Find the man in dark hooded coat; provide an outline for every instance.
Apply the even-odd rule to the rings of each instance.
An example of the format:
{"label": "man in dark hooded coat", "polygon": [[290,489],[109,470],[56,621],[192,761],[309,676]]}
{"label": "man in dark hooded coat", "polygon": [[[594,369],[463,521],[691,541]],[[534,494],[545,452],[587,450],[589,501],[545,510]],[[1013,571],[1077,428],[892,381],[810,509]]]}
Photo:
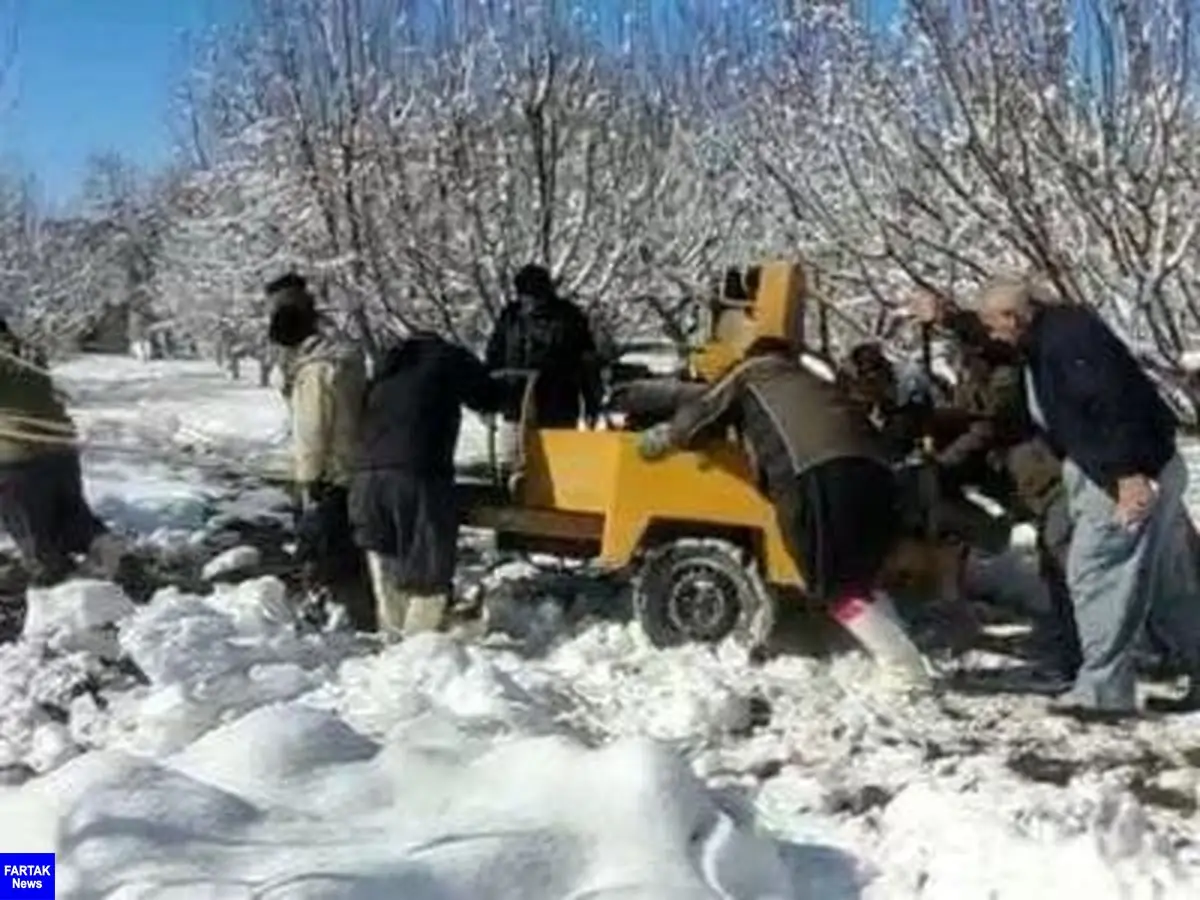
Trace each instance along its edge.
{"label": "man in dark hooded coat", "polygon": [[[502,310],[486,348],[484,360],[491,373],[526,370],[537,374],[533,390],[533,413],[540,428],[577,428],[581,414],[591,427],[599,417],[602,394],[602,386],[597,348],[588,319],[577,305],[558,296],[551,275],[544,267],[531,264],[523,267],[515,276],[514,283],[517,299]],[[526,381],[519,377],[507,377],[500,415],[504,425],[500,451],[505,465],[513,463],[516,430],[521,418]]]}
{"label": "man in dark hooded coat", "polygon": [[391,638],[440,628],[450,599],[457,554],[458,513],[455,491],[454,453],[461,425],[463,405],[484,416],[497,411],[504,396],[500,384],[491,378],[485,366],[466,349],[430,333],[417,333],[390,349],[368,388],[360,424],[360,443],[351,490],[351,515],[357,544],[366,552],[380,629]]}

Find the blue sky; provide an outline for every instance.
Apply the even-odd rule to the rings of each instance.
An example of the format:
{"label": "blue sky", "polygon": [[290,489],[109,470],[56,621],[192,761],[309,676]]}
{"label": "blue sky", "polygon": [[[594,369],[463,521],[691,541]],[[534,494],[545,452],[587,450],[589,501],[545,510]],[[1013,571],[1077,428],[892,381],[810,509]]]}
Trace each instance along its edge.
{"label": "blue sky", "polygon": [[13,109],[0,118],[0,153],[35,173],[48,199],[58,202],[70,198],[79,187],[88,156],[94,151],[115,150],[138,162],[154,166],[170,157],[170,137],[165,119],[170,90],[182,64],[180,50],[182,33],[230,15],[243,4],[238,0],[17,0],[19,43]]}
{"label": "blue sky", "polygon": [[[44,197],[56,205],[70,200],[80,188],[88,157],[94,152],[115,151],[145,166],[156,166],[170,159],[171,139],[166,117],[171,89],[184,64],[181,40],[183,33],[235,18],[246,6],[245,0],[0,0],[0,11],[15,3],[18,9],[19,49],[15,82],[5,95],[15,92],[16,107],[0,116],[0,158],[36,175]],[[893,10],[897,0],[870,0],[877,10]]]}
{"label": "blue sky", "polygon": [[[0,158],[36,175],[46,198],[57,205],[70,199],[78,192],[90,153],[114,150],[144,166],[157,166],[170,159],[171,138],[166,117],[171,90],[185,63],[182,51],[183,33],[234,19],[247,8],[246,0],[0,0],[0,11],[15,3],[18,9],[19,48],[14,84],[3,92],[5,97],[15,93],[15,107],[0,115]],[[876,22],[886,21],[894,14],[900,0],[864,0]]]}

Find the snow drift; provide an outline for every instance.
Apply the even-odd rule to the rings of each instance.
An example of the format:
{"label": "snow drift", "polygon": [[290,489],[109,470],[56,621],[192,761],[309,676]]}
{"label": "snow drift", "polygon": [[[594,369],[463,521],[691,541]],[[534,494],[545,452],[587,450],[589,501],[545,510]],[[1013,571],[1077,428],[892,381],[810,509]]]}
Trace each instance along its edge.
{"label": "snow drift", "polygon": [[[830,664],[790,658],[752,669],[735,653],[695,647],[655,652],[631,625],[599,624],[563,640],[541,660],[433,634],[385,649],[345,633],[299,634],[280,605],[281,584],[266,577],[197,597],[167,590],[142,609],[126,610],[90,582],[65,585],[41,598],[57,615],[57,652],[47,647],[43,616],[20,642],[0,647],[8,759],[43,775],[0,790],[0,846],[58,853],[60,896],[528,898],[745,898],[1050,898],[1085,883],[1094,898],[1194,896],[1186,864],[1129,793],[1099,782],[1067,790],[1031,789],[981,750],[973,756],[951,745],[963,728],[921,708],[906,722],[843,689],[850,679],[865,682],[866,662],[853,656]],[[84,648],[114,627],[109,614],[76,615],[80,607],[118,612],[115,641],[138,683],[103,683],[112,658]],[[65,724],[45,715],[54,703],[67,710]]]}
{"label": "snow drift", "polygon": [[81,758],[30,789],[21,801],[39,797],[56,805],[62,818],[57,837],[60,896],[403,897],[418,900],[489,897],[498,900],[558,900],[562,898],[782,898],[790,896],[787,874],[769,842],[753,836],[714,800],[677,757],[653,743],[630,741],[591,751],[559,738],[523,739],[472,754],[473,744],[435,722],[378,743],[362,736],[330,714],[291,705],[264,707],[215,731],[172,760],[155,763],[112,750]]}
{"label": "snow drift", "polygon": [[[5,809],[0,840],[6,848],[54,847],[58,854],[60,895],[408,897],[592,898],[790,897],[789,878],[771,840],[754,835],[748,808],[718,801],[675,751],[646,739],[627,739],[594,750],[555,724],[553,715],[479,654],[442,635],[413,641],[373,657],[349,658],[339,680],[329,668],[337,642],[350,654],[354,640],[345,635],[298,635],[271,617],[279,584],[267,578],[202,599],[166,592],[121,622],[120,644],[151,683],[125,692],[94,717],[89,741],[109,748],[86,754],[0,797]],[[89,588],[74,585],[59,589],[53,603],[71,607]],[[373,738],[324,705],[346,707],[350,717],[375,725]],[[39,722],[13,720],[5,731],[38,734]],[[90,619],[75,617],[75,644],[94,628]],[[387,697],[388,716],[369,715],[378,696]],[[31,761],[37,749],[33,736],[23,744]]]}

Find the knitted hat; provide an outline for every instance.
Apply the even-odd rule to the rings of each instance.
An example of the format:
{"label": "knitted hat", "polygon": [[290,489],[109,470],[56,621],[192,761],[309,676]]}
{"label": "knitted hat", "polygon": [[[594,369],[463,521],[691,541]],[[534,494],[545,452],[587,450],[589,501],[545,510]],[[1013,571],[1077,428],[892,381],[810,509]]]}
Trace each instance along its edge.
{"label": "knitted hat", "polygon": [[288,348],[297,346],[317,331],[318,317],[314,299],[308,290],[306,280],[295,272],[290,272],[268,283],[265,292],[272,305],[268,330],[268,337],[271,342]]}

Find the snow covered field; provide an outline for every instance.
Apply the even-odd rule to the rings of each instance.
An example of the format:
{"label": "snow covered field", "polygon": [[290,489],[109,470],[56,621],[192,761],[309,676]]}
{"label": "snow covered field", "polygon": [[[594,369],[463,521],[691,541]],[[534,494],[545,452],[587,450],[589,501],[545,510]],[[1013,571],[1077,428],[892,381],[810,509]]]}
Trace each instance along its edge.
{"label": "snow covered field", "polygon": [[[169,590],[137,609],[110,586],[79,582],[33,598],[22,641],[0,646],[0,785],[0,851],[57,851],[61,897],[402,898],[406,900],[664,900],[812,898],[816,900],[987,900],[1192,898],[1200,895],[1200,716],[1104,728],[1046,718],[1038,698],[996,692],[994,679],[961,679],[957,690],[905,709],[876,694],[866,662],[853,653],[832,662],[788,657],[753,667],[733,648],[653,651],[632,626],[602,616],[604,589],[511,564],[503,573],[515,597],[506,619],[524,639],[465,644],[450,636],[429,636],[386,649],[342,633],[300,634],[292,627],[278,581],[261,577],[199,597]],[[157,542],[187,541],[214,516],[269,511],[284,499],[234,470],[277,466],[285,412],[276,393],[227,382],[206,365],[84,358],[60,373],[94,449],[85,459],[89,492],[105,516]],[[1011,666],[1014,660],[994,649],[973,651],[961,664],[979,672]],[[472,421],[461,451],[478,454],[482,430]],[[564,584],[579,602],[562,605]],[[125,655],[136,667],[105,663]]]}

